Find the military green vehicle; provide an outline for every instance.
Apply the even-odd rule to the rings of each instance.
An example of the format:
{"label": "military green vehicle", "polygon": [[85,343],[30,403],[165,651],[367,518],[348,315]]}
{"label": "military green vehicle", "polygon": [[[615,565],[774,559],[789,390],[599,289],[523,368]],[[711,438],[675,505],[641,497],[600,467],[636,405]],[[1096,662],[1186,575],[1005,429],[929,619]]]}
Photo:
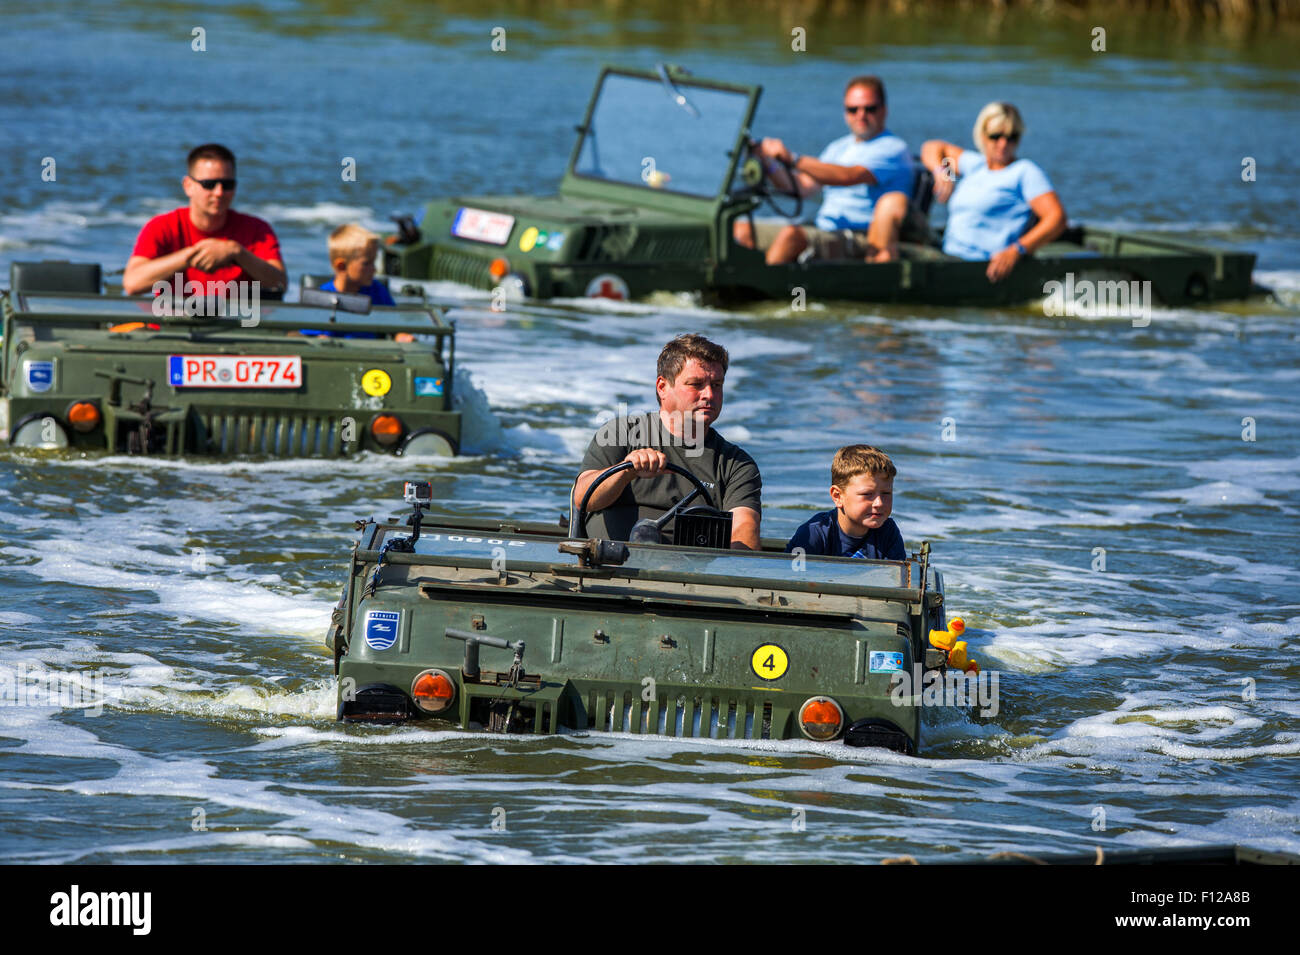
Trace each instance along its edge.
{"label": "military green vehicle", "polygon": [[[986,264],[944,256],[938,244],[902,244],[900,261],[874,264],[848,260],[766,265],[763,254],[733,241],[733,223],[767,203],[778,215],[798,219],[802,209],[797,197],[783,197],[765,178],[763,164],[751,154],[751,123],[762,88],[695,78],[679,68],[661,65],[656,73],[609,67],[601,72],[556,196],[454,196],[429,202],[418,227],[408,218],[381,258],[387,275],[452,281],[484,289],[501,288],[540,299],[574,297],[640,298],[656,291],[701,293],[706,301],[723,305],[753,300],[806,298],[947,305],[1007,305],[1058,297],[1062,315],[1099,309],[1101,314],[1128,314],[1139,301],[1178,306],[1251,295],[1254,255],[1193,246],[1161,236],[1076,226],[1017,265],[1009,277],[995,284],[986,279]],[[914,194],[924,209],[931,199],[932,175],[918,163]]]}
{"label": "military green vehicle", "polygon": [[[583,501],[568,526],[421,516],[431,501],[431,485],[408,481],[406,491],[415,513],[405,522],[360,522],[345,585],[326,637],[339,681],[338,715],[343,721],[422,724],[514,733],[552,733],[569,730],[755,740],[803,738],[916,753],[921,745],[923,685],[974,663],[931,631],[945,631],[943,576],[929,564],[929,546],[906,561],[871,561],[786,554],[781,540],[764,540],[762,551],[729,550],[731,515],[714,510],[707,490],[695,482],[707,505],[687,508],[694,492],[656,523],[675,521],[674,540],[691,540],[692,546],[662,544],[649,520],[638,525],[628,543],[586,537]],[[605,471],[591,487],[631,466],[625,463]]]}
{"label": "military green vehicle", "polygon": [[201,454],[329,457],[361,451],[455,455],[461,440],[461,414],[453,409],[454,321],[426,304],[371,309],[368,297],[303,290],[304,303],[185,296],[121,297],[100,295],[100,266],[71,263],[13,263],[10,289],[3,293],[3,340],[0,344],[0,441],[17,447],[94,449],[149,454]]}

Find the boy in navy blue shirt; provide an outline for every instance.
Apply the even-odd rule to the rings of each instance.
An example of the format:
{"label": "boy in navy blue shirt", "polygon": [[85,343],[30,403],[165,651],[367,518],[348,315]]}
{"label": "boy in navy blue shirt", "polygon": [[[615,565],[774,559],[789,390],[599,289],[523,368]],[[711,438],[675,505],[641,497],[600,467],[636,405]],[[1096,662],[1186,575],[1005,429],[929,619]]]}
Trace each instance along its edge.
{"label": "boy in navy blue shirt", "polygon": [[[334,230],[329,237],[328,252],[335,277],[319,286],[321,291],[336,291],[342,293],[367,295],[376,306],[392,306],[396,304],[387,287],[375,279],[376,263],[380,238],[374,233],[356,224],[347,224]],[[299,335],[339,337],[340,333],[322,329],[301,329]],[[372,332],[349,332],[340,336],[345,338],[377,338]],[[411,333],[398,333],[393,339],[402,342],[414,341]]]}
{"label": "boy in navy blue shirt", "polygon": [[832,484],[829,492],[836,509],[819,513],[799,527],[786,546],[787,553],[801,548],[805,554],[871,559],[906,560],[905,546],[901,533],[890,516],[892,509],[893,482],[897,469],[886,453],[870,445],[852,445],[841,448],[834,457],[831,468]]}

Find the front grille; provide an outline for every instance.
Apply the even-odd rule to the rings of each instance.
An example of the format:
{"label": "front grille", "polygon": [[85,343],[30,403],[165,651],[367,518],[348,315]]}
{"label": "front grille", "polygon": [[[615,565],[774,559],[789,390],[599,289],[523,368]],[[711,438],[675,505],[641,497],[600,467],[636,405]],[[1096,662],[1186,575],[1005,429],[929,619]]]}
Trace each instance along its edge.
{"label": "front grille", "polygon": [[489,732],[551,734],[557,731],[556,712],[549,701],[530,702],[470,695],[469,704],[469,721],[478,725]]}
{"label": "front grille", "polygon": [[888,720],[872,718],[859,720],[852,724],[845,734],[845,744],[854,747],[878,747],[910,755],[915,754],[912,740],[898,727]]}
{"label": "front grille", "polygon": [[411,710],[406,695],[396,688],[388,685],[373,685],[359,689],[352,700],[344,700],[340,707],[339,718],[345,721],[393,722],[405,721],[411,717]]}
{"label": "front grille", "polygon": [[702,230],[697,233],[642,231],[626,255],[630,261],[687,262],[694,264],[702,262],[709,257],[708,235],[706,231]]}
{"label": "front grille", "polygon": [[490,262],[482,257],[442,248],[434,248],[430,272],[432,279],[450,281],[482,289],[492,289],[494,283],[488,268]]}
{"label": "front grille", "polygon": [[576,261],[591,262],[625,262],[636,241],[637,229],[627,226],[597,226],[585,229],[582,241],[575,255]]}
{"label": "front grille", "polygon": [[789,712],[775,711],[771,701],[731,695],[658,695],[655,700],[643,701],[639,692],[591,690],[587,698],[586,728],[599,731],[653,734],[673,737],[727,739],[760,739],[785,738]]}
{"label": "front grille", "polygon": [[[327,415],[311,415],[248,413],[235,414],[201,413],[199,417],[204,433],[198,437],[200,446],[205,442],[209,451],[226,455],[260,454],[283,457],[335,457],[343,453],[356,450],[358,442],[355,438],[345,449],[343,440],[341,420]],[[360,427],[354,426],[352,430],[359,433]]]}

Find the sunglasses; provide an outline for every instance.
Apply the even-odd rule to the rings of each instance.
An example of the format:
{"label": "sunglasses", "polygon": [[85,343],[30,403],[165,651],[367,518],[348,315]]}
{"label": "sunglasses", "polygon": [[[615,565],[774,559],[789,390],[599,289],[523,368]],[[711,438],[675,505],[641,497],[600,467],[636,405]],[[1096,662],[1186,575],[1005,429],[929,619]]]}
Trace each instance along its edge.
{"label": "sunglasses", "polygon": [[234,178],[210,178],[208,179],[195,179],[193,180],[205,190],[210,191],[220,184],[226,192],[236,189],[237,180]]}
{"label": "sunglasses", "polygon": [[846,113],[853,114],[863,111],[873,114],[881,109],[882,104],[874,104],[870,105],[852,106],[846,105],[844,108]]}
{"label": "sunglasses", "polygon": [[986,138],[993,141],[999,140],[1005,138],[1012,144],[1018,143],[1020,139],[1020,134],[1016,133],[1002,133],[986,133]]}

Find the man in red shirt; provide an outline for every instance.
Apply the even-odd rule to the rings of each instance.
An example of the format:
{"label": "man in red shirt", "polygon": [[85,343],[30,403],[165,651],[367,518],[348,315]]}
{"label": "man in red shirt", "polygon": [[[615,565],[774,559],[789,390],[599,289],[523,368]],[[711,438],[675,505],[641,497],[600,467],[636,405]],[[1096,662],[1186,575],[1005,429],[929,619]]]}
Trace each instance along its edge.
{"label": "man in red shirt", "polygon": [[183,271],[185,282],[199,282],[207,295],[209,282],[259,281],[264,291],[279,291],[287,288],[287,276],[276,236],[266,221],[230,210],[236,186],[235,157],[226,147],[213,143],[193,148],[187,159],[188,174],[181,180],[190,205],[152,218],[141,231],[123,274],[123,288],[127,295],[148,293],[158,281],[172,282],[176,273]]}

